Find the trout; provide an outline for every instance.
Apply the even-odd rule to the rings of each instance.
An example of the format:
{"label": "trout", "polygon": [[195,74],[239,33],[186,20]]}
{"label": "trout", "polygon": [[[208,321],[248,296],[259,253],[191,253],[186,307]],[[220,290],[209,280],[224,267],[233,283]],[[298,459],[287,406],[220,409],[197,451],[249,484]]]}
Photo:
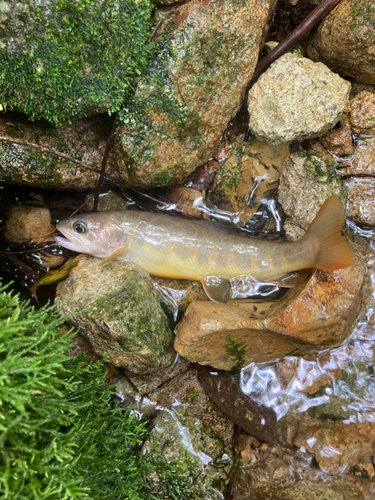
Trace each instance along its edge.
{"label": "trout", "polygon": [[139,265],[142,269],[155,276],[181,279],[200,280],[209,299],[216,301],[226,301],[231,281],[241,279],[246,276],[253,280],[285,286],[295,285],[295,278],[288,279],[289,274],[305,268],[315,268],[324,270],[344,268],[353,264],[354,255],[348,243],[340,233],[345,220],[342,205],[337,196],[331,196],[322,206],[303,237],[293,242],[268,240],[234,234],[219,224],[210,225],[210,221],[185,220],[167,215],[133,211],[113,211],[92,213],[59,221],[56,227],[66,237],[56,236],[56,242],[67,249],[105,259],[127,260]]}

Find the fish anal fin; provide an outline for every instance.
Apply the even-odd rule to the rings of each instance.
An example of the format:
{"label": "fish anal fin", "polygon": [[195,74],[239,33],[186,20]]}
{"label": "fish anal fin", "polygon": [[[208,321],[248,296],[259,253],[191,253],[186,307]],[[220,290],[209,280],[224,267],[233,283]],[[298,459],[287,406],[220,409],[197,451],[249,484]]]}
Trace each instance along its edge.
{"label": "fish anal fin", "polygon": [[99,264],[100,267],[110,261],[115,260],[125,260],[125,259],[127,255],[127,247],[120,247],[120,248],[111,253],[109,256],[102,260],[101,261]]}
{"label": "fish anal fin", "polygon": [[206,294],[209,299],[215,302],[226,302],[229,298],[231,287],[230,282],[226,280],[221,280],[220,278],[212,277],[208,277],[201,280],[202,285],[204,290]]}
{"label": "fish anal fin", "polygon": [[301,279],[301,275],[300,274],[296,272],[291,272],[293,273],[287,273],[275,276],[270,279],[268,279],[264,280],[268,283],[273,284],[277,286],[288,288],[289,288],[293,287],[299,283]]}

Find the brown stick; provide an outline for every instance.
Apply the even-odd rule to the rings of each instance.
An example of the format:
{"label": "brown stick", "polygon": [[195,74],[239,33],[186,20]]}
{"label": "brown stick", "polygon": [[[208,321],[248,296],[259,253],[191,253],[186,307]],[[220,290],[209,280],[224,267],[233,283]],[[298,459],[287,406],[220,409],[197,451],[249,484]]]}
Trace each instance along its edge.
{"label": "brown stick", "polygon": [[250,88],[255,83],[264,71],[277,59],[300,40],[304,36],[342,0],[325,0],[320,4],[306,17],[304,21],[288,34],[284,40],[274,49],[270,52],[262,59],[258,63],[249,85]]}

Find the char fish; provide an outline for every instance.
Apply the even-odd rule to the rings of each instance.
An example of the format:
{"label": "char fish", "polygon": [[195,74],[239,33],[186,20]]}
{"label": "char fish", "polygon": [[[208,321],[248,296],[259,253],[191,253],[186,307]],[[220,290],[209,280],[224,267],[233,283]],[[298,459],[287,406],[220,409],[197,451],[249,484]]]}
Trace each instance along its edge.
{"label": "char fish", "polygon": [[150,274],[162,277],[197,280],[201,282],[209,298],[216,301],[223,301],[227,298],[230,281],[241,279],[245,276],[253,280],[285,286],[292,286],[295,282],[295,277],[289,278],[291,273],[305,268],[336,269],[352,266],[354,255],[348,243],[341,234],[344,218],[342,204],[337,196],[331,196],[322,206],[304,236],[296,242],[268,240],[231,234],[223,227],[212,226],[204,221],[187,220],[160,214],[132,211],[113,211],[92,213],[63,220],[57,224],[57,228],[65,237],[55,236],[56,242],[67,249],[105,259],[127,260],[137,264]]}

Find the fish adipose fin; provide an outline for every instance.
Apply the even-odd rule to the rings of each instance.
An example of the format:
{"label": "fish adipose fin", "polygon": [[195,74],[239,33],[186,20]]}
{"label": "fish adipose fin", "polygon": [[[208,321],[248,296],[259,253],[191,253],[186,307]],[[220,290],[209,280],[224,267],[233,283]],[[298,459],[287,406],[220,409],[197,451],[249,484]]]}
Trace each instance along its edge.
{"label": "fish adipose fin", "polygon": [[351,266],[354,263],[355,255],[346,239],[342,236],[341,231],[344,224],[345,220],[342,204],[338,196],[332,196],[327,199],[318,212],[315,218],[309,227],[304,237],[319,242],[319,246],[315,261],[312,267],[324,270],[339,269]]}

